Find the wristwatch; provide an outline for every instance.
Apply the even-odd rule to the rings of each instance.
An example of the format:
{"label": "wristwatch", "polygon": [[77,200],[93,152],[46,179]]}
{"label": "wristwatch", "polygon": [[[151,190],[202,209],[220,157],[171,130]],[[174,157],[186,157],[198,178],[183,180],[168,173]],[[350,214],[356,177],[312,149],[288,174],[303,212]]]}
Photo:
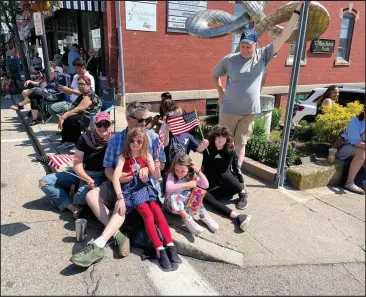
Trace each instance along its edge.
{"label": "wristwatch", "polygon": [[299,15],[300,15],[300,11],[296,10],[293,11],[293,12]]}

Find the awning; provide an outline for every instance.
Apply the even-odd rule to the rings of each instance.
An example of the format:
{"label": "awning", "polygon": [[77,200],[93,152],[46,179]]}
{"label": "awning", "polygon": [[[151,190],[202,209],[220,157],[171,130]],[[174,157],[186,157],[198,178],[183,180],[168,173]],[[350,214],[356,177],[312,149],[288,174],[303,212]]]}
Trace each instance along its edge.
{"label": "awning", "polygon": [[105,12],[105,1],[59,1],[59,8],[70,9],[76,10],[93,11],[97,12],[98,11]]}

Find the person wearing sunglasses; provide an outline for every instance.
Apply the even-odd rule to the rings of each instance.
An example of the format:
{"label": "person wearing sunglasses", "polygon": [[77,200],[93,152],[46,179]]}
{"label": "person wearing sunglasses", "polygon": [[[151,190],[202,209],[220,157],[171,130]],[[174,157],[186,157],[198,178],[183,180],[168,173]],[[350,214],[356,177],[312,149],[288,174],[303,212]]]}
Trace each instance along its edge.
{"label": "person wearing sunglasses", "polygon": [[[81,134],[82,125],[88,126],[90,121],[89,117],[82,113],[87,112],[87,114],[95,114],[101,110],[102,104],[100,99],[91,89],[91,81],[89,77],[85,76],[79,76],[77,81],[80,94],[76,100],[71,104],[71,109],[62,115],[60,119],[58,124],[58,128],[62,130],[62,140],[64,143],[57,148],[61,149],[65,149],[69,148],[74,147],[78,140]],[[74,148],[70,150],[74,151]]]}
{"label": "person wearing sunglasses", "polygon": [[[159,159],[160,163],[160,169],[164,168],[166,160],[164,150],[160,150],[159,156],[157,155],[158,147],[158,135],[153,131],[144,128],[146,121],[149,117],[150,105],[136,101],[128,104],[126,108],[126,112],[127,128],[113,137],[108,145],[104,159],[103,165],[105,169],[105,173],[108,179],[99,186],[88,192],[86,196],[87,202],[89,206],[100,221],[106,226],[110,220],[112,213],[116,212],[117,197],[112,183],[114,170],[116,169],[119,156],[123,150],[127,141],[127,133],[133,129],[138,127],[143,128],[148,138],[148,151],[152,156],[154,160]],[[136,210],[131,212],[125,219],[130,222],[130,226],[135,232],[145,232],[144,225],[140,216]],[[138,170],[138,177],[143,182],[150,180],[153,186],[157,189],[159,198],[161,197],[161,192],[160,185],[154,177],[149,177],[147,168],[142,168]],[[85,265],[91,265],[98,257],[92,248],[85,257]],[[126,183],[132,180],[133,176],[131,176],[127,173],[121,173],[120,183]],[[125,217],[121,215],[113,215],[114,225],[123,224]],[[119,250],[122,257],[128,256],[129,249]],[[137,225],[142,226],[141,230]]]}
{"label": "person wearing sunglasses", "polygon": [[[86,195],[88,191],[103,183],[106,179],[104,171],[103,162],[107,146],[112,136],[110,115],[105,112],[100,112],[96,114],[94,128],[82,134],[79,138],[76,147],[73,170],[68,171],[89,182],[85,182],[77,177],[64,172],[60,172],[46,175],[40,179],[39,184],[41,189],[51,201],[51,203],[61,211],[68,210],[72,212],[74,220],[79,218],[81,212],[87,204],[86,199]],[[72,198],[69,193],[72,185],[79,185]],[[118,236],[123,237],[122,234]]]}

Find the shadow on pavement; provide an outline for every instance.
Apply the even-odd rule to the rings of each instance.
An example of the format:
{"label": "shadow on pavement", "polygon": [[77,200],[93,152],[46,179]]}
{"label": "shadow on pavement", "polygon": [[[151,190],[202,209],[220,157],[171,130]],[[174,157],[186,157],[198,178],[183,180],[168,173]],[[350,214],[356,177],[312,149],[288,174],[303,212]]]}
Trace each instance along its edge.
{"label": "shadow on pavement", "polygon": [[9,223],[11,224],[7,224],[1,225],[1,234],[10,237],[20,233],[28,230],[31,229],[31,228],[26,225],[22,223]]}
{"label": "shadow on pavement", "polygon": [[64,276],[71,276],[85,272],[88,268],[80,267],[74,264],[70,264],[69,266],[60,271],[60,274]]}

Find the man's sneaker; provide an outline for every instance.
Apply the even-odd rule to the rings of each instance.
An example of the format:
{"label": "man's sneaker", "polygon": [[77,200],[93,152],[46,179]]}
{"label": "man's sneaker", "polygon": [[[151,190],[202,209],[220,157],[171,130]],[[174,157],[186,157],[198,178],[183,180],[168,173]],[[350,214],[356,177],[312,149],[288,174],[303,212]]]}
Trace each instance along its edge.
{"label": "man's sneaker", "polygon": [[188,217],[183,219],[184,222],[189,231],[194,235],[199,235],[203,233],[203,228],[195,222],[193,218],[190,216]]}
{"label": "man's sneaker", "polygon": [[115,237],[117,248],[118,246],[118,252],[121,257],[126,257],[129,255],[130,251],[130,242],[129,237],[122,233],[123,232],[118,232]]}
{"label": "man's sneaker", "polygon": [[168,255],[169,259],[171,263],[178,263],[178,264],[182,263],[182,261],[179,256],[177,252],[177,250],[176,246],[166,246],[166,248],[165,248]]}
{"label": "man's sneaker", "polygon": [[167,271],[172,269],[171,263],[167,254],[166,250],[164,249],[158,250],[160,249],[156,249],[156,254],[159,265],[163,271],[164,270]]}
{"label": "man's sneaker", "polygon": [[209,227],[211,231],[216,232],[219,228],[219,227],[218,223],[213,220],[209,215],[207,212],[205,213],[200,215],[200,219]]}
{"label": "man's sneaker", "polygon": [[236,219],[239,226],[242,231],[246,231],[250,223],[251,217],[251,215],[239,214]]}
{"label": "man's sneaker", "polygon": [[66,142],[61,145],[57,147],[59,148],[57,149],[65,149],[73,147],[75,144],[72,142]]}
{"label": "man's sneaker", "polygon": [[243,210],[243,209],[247,208],[247,201],[248,195],[245,191],[245,193],[240,192],[242,193],[239,193],[239,199],[238,199],[236,204],[236,208],[239,209]]}
{"label": "man's sneaker", "polygon": [[84,267],[88,267],[94,263],[99,262],[104,256],[104,250],[98,247],[92,243],[89,243],[85,248],[76,254],[71,257],[70,260],[73,263],[78,266]]}

